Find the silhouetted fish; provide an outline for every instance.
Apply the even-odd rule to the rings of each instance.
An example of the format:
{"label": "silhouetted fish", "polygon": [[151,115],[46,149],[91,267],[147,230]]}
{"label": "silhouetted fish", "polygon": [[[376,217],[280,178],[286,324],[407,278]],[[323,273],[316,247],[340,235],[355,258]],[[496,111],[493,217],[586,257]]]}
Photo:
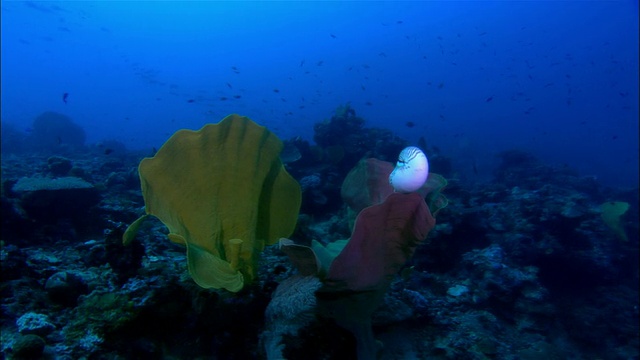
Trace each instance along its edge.
{"label": "silhouetted fish", "polygon": [[111,154],[114,150],[109,148],[107,148],[104,150],[104,154],[107,155]]}
{"label": "silhouetted fish", "polygon": [[290,141],[285,141],[284,146],[280,154],[280,157],[283,163],[289,163],[294,162],[300,159],[302,156],[297,146]]}
{"label": "silhouetted fish", "polygon": [[486,102],[491,102],[493,98],[493,96],[488,97],[485,101]]}
{"label": "silhouetted fish", "polygon": [[62,97],[62,98],[63,101],[66,105],[68,97],[69,94],[65,92]]}
{"label": "silhouetted fish", "polygon": [[411,121],[409,121],[405,123],[406,126],[410,128],[413,128],[415,125],[415,123]]}

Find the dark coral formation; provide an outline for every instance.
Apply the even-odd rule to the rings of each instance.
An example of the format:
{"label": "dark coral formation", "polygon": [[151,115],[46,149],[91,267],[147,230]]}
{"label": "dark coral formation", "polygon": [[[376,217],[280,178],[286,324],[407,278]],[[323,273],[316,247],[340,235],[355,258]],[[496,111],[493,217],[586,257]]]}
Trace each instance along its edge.
{"label": "dark coral formation", "polygon": [[58,113],[49,111],[41,114],[34,121],[32,127],[32,131],[28,139],[36,149],[47,152],[51,152],[60,153],[69,150],[78,149],[84,146],[86,137],[84,129],[75,123],[72,119],[65,115]]}

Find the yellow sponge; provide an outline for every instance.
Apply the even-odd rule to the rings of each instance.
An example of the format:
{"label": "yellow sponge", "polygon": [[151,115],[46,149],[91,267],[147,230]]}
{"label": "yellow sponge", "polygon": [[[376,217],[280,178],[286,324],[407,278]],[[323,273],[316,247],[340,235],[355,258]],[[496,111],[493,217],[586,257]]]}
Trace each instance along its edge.
{"label": "yellow sponge", "polygon": [[603,220],[614,232],[618,238],[624,241],[628,241],[628,238],[623,228],[620,218],[629,208],[629,204],[626,202],[612,202],[614,201],[601,204],[601,216]]}
{"label": "yellow sponge", "polygon": [[[275,243],[279,238],[289,236],[294,230],[301,201],[300,185],[287,173],[279,157],[283,144],[272,132],[248,119],[234,114],[227,117],[217,124],[208,124],[197,131],[179,130],[162,146],[154,157],[143,159],[138,167],[147,214],[156,216],[169,228],[169,240],[186,246],[189,272],[196,283],[205,288],[223,288],[236,293],[256,277],[258,259],[265,245]],[[140,222],[136,220],[127,231],[123,239],[125,245],[134,237]]]}

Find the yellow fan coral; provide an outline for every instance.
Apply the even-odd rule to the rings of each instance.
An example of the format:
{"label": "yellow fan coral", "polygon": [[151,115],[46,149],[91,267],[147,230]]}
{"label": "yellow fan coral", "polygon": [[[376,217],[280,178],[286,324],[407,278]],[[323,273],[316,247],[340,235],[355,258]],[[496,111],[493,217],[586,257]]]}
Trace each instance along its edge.
{"label": "yellow fan coral", "polygon": [[[179,130],[163,145],[154,157],[143,159],[138,167],[147,214],[156,216],[169,228],[169,240],[186,246],[189,273],[196,283],[205,288],[223,288],[236,293],[256,277],[258,258],[265,245],[277,242],[279,238],[289,236],[294,230],[301,201],[300,185],[287,173],[279,157],[283,144],[273,133],[249,119],[234,114],[226,117],[219,124],[208,124],[197,131]],[[123,238],[125,244],[133,239],[143,217],[129,226]]]}

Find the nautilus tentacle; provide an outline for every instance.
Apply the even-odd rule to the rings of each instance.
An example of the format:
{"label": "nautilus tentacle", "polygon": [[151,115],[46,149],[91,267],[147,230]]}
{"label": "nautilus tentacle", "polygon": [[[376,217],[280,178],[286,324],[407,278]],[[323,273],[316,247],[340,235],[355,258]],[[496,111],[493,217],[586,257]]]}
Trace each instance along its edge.
{"label": "nautilus tentacle", "polygon": [[415,191],[421,188],[426,181],[429,171],[429,167],[427,158],[423,151],[417,147],[411,146],[402,150],[400,154],[395,168],[390,175],[389,182],[396,192],[406,193]]}

